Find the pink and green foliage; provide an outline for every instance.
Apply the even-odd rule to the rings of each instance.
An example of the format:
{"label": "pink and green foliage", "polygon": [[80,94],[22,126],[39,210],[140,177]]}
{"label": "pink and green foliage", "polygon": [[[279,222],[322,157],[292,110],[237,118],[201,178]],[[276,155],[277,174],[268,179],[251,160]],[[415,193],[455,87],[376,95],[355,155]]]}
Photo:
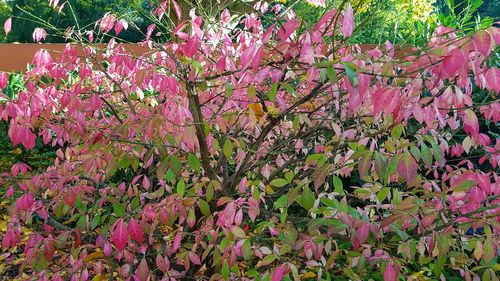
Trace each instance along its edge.
{"label": "pink and green foliage", "polygon": [[[417,49],[405,58],[394,57],[391,45],[362,52],[346,38],[356,31],[352,7],[346,4],[344,11],[328,11],[314,27],[299,33],[300,22],[291,15],[264,29],[256,13],[246,15],[236,29],[228,29],[229,12],[225,11],[218,22],[205,20],[192,11],[190,18],[171,33],[172,41],[159,44],[153,40],[161,29],[151,26],[144,43],[151,51],[137,58],[112,39],[104,50],[88,44],[84,58],[77,56],[74,45],[68,44],[60,59],[53,59],[47,51],[40,50],[33,59],[34,68],[25,73],[25,89],[0,108],[0,117],[9,122],[11,143],[32,149],[38,141],[57,150],[55,162],[45,172],[33,175],[23,163],[12,166],[12,174],[2,175],[0,184],[9,188],[12,204],[7,233],[2,238],[3,248],[20,246],[20,226],[34,229],[23,249],[26,258],[23,270],[37,280],[92,280],[114,279],[136,280],[221,279],[299,280],[313,277],[334,280],[382,280],[417,279],[420,273],[438,277],[453,274],[468,280],[495,276],[498,248],[500,189],[497,172],[500,161],[500,141],[483,126],[495,126],[500,119],[500,70],[485,63],[499,41],[499,30],[493,27],[470,36],[458,36],[455,30],[438,28],[426,49]],[[127,26],[126,22],[109,13],[87,35],[104,33]],[[47,34],[38,29],[37,39]]]}

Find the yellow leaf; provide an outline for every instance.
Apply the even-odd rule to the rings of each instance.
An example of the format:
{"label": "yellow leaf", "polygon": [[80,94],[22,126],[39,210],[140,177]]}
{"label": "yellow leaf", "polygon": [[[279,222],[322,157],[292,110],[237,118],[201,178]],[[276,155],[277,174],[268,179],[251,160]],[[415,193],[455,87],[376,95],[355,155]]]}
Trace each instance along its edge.
{"label": "yellow leaf", "polygon": [[100,281],[109,280],[109,274],[105,274],[107,275],[97,275],[91,280],[96,281]]}
{"label": "yellow leaf", "polygon": [[265,189],[266,193],[269,194],[274,194],[275,192],[270,185],[267,185]]}
{"label": "yellow leaf", "polygon": [[87,263],[94,260],[101,259],[105,258],[102,252],[94,252],[88,255],[83,259],[85,263]]}
{"label": "yellow leaf", "polygon": [[312,272],[307,272],[303,274],[302,273],[301,278],[304,279],[308,278],[312,278],[316,277],[316,273]]}
{"label": "yellow leaf", "polygon": [[247,108],[253,112],[256,118],[260,119],[266,113],[263,111],[263,107],[262,104],[258,103],[251,103],[247,105]]}

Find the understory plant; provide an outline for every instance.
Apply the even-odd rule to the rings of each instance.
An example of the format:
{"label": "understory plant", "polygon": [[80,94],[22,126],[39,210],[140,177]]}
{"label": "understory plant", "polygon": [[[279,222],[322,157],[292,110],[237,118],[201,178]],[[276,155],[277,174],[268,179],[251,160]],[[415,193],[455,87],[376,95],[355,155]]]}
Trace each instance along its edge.
{"label": "understory plant", "polygon": [[[136,56],[112,39],[104,47],[85,43],[81,54],[71,43],[57,59],[41,48],[33,58],[33,67],[23,75],[23,88],[0,107],[0,117],[10,124],[8,132],[12,145],[32,149],[38,140],[56,150],[55,161],[43,172],[34,172],[25,163],[16,163],[0,177],[0,184],[10,202],[7,230],[2,235],[2,247],[23,253],[25,258],[17,273],[21,279],[44,280],[378,280],[419,280],[434,279],[497,280],[500,197],[498,173],[500,150],[497,127],[500,116],[500,70],[488,64],[493,48],[500,43],[500,30],[491,26],[467,36],[452,28],[438,27],[425,48],[415,48],[405,55],[395,56],[391,43],[365,51],[349,42],[356,27],[352,5],[344,0],[337,10],[326,11],[315,25],[307,29],[300,28],[301,22],[277,5],[256,2],[256,12],[246,14],[235,26],[227,9],[216,18],[204,19],[193,9],[189,17],[169,33],[170,41],[158,44],[154,38],[165,37],[161,22],[182,14],[175,0],[168,0],[153,10],[159,24],[149,26],[143,44],[148,52]],[[68,40],[125,32],[126,21],[108,12],[91,30],[68,29]],[[263,28],[260,15],[269,11],[277,14],[273,25]],[[1,73],[0,88],[6,88],[8,74]],[[42,41],[45,29],[34,31],[34,38]],[[22,240],[25,228],[31,230],[27,238]]]}

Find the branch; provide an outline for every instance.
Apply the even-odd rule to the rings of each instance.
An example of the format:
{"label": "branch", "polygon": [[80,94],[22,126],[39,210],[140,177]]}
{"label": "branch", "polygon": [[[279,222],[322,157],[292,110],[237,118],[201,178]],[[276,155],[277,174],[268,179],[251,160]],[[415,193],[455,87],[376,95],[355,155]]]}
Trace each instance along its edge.
{"label": "branch", "polygon": [[204,126],[203,117],[201,112],[201,108],[199,99],[192,85],[188,82],[186,82],[187,91],[189,100],[189,107],[192,115],[194,119],[194,125],[196,130],[196,134],[200,148],[201,160],[203,167],[207,174],[210,179],[215,179],[215,175],[214,171],[210,165],[210,157],[204,131]]}

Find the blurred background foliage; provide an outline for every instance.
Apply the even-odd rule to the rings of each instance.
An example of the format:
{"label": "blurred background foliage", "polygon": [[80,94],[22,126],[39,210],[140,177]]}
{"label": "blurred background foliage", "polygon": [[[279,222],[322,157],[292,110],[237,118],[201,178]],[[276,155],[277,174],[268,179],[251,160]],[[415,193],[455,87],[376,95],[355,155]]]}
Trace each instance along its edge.
{"label": "blurred background foliage", "polygon": [[[500,0],[349,0],[356,13],[357,22],[361,24],[355,36],[350,40],[354,43],[364,43],[381,44],[389,40],[394,43],[405,44],[422,44],[437,25],[440,24],[468,31],[481,28],[494,22],[500,20]],[[0,0],[0,21],[2,22],[9,17],[13,16],[13,26],[12,31],[7,38],[2,33],[0,40],[4,42],[19,42],[23,43],[32,42],[32,30],[41,25],[32,15],[48,20],[52,25],[64,29],[69,26],[74,26],[77,22],[81,28],[93,29],[92,24],[107,12],[116,13],[131,23],[132,28],[120,34],[119,39],[130,42],[139,42],[143,37],[148,25],[152,23],[149,15],[151,8],[157,5],[160,0],[68,0],[68,4],[74,12],[74,16],[67,7],[59,14],[48,5],[49,0]],[[183,19],[187,19],[189,11],[195,7],[198,13],[207,16],[218,13],[226,7],[235,13],[246,13],[256,0],[218,0],[176,0],[183,9]],[[304,28],[316,22],[325,10],[339,7],[345,1],[341,0],[325,0],[325,7],[319,7],[309,4],[314,0],[280,0],[274,1],[268,0],[270,5],[281,3],[288,9],[293,10],[302,21]],[[45,42],[64,42],[64,38],[53,35],[49,30],[49,36]],[[271,12],[265,16],[272,16]]]}

